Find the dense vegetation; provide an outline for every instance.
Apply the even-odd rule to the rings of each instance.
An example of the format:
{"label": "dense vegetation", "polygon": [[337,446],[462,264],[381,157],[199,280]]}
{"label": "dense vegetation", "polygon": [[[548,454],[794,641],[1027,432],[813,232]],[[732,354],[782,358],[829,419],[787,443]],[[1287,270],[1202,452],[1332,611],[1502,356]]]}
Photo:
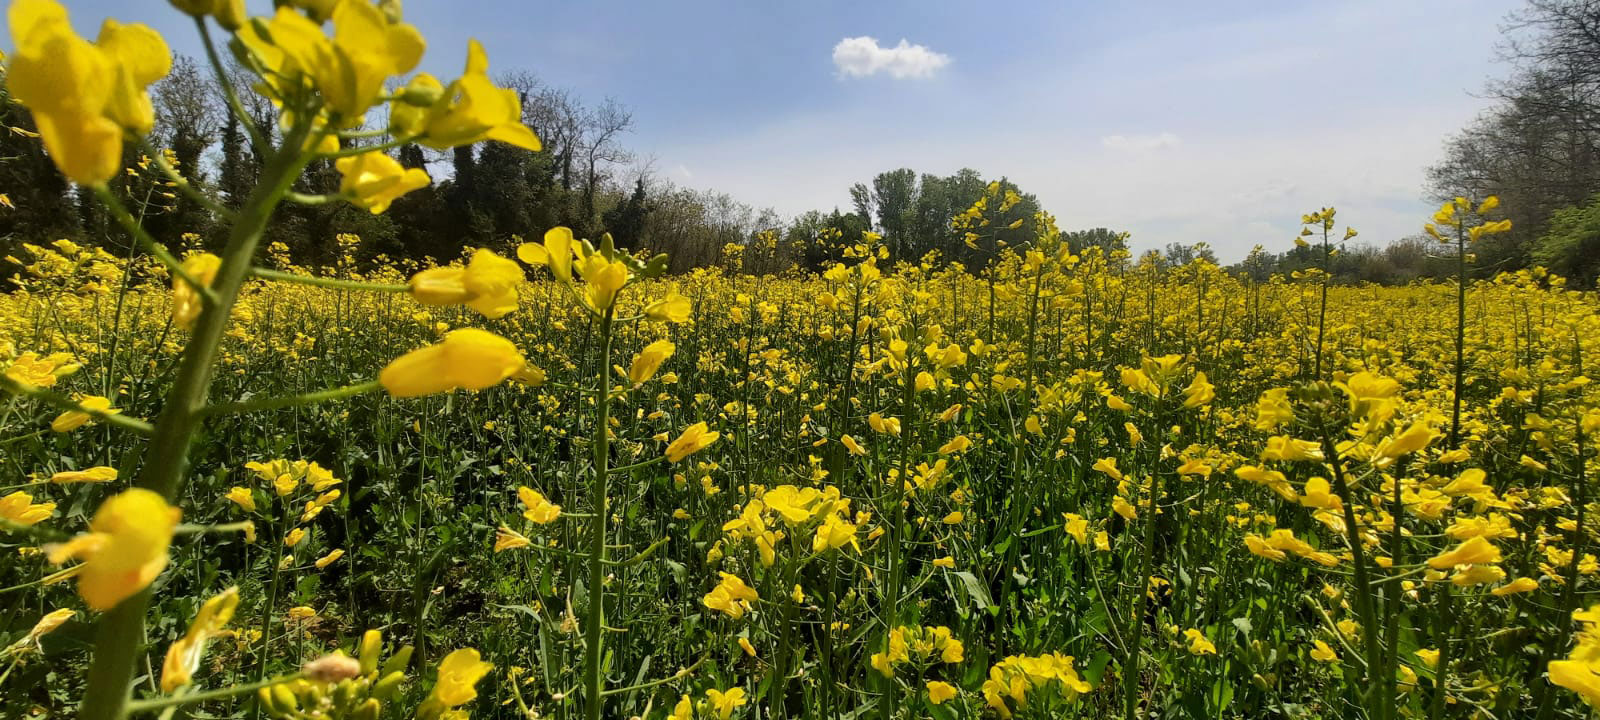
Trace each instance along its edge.
{"label": "dense vegetation", "polygon": [[[1063,233],[1035,199],[1004,180],[891,172],[852,189],[853,210],[656,249],[650,227],[662,217],[644,183],[611,206],[601,200],[606,140],[528,121],[560,100],[490,75],[484,48],[471,41],[459,78],[413,74],[425,43],[392,2],[287,2],[270,17],[247,19],[239,1],[181,0],[205,36],[226,32],[237,66],[171,64],[165,41],[146,26],[108,21],[94,43],[77,36],[57,0],[13,0],[9,19],[18,51],[5,69],[20,168],[57,178],[9,194],[33,236],[10,250],[17,271],[0,311],[0,718],[270,718],[274,720],[708,718],[1584,718],[1600,706],[1600,612],[1592,488],[1600,414],[1586,369],[1600,361],[1600,301],[1540,267],[1474,279],[1475,254],[1519,230],[1497,195],[1452,198],[1419,224],[1442,279],[1394,287],[1336,282],[1354,233],[1330,207],[1301,215],[1302,234],[1228,272],[1200,245],[1130,258],[1123,235],[1104,229]],[[149,134],[157,128],[203,127],[163,92],[216,82],[225,167],[255,169],[211,183],[184,174],[207,145]],[[564,192],[560,206],[467,193],[520,191],[514,182],[473,183],[508,167],[548,174],[528,192]],[[482,234],[416,255],[432,214],[448,207]],[[1550,226],[1582,243],[1591,211],[1556,211]],[[453,158],[456,176],[433,184],[423,147]],[[54,236],[102,226],[96,244]]]}

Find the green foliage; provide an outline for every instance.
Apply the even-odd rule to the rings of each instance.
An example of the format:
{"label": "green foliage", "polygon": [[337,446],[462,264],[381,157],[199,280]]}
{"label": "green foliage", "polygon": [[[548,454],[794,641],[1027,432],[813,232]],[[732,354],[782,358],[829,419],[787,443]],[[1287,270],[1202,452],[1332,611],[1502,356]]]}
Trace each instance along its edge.
{"label": "green foliage", "polygon": [[1535,241],[1531,254],[1534,261],[1550,270],[1584,287],[1593,287],[1600,276],[1600,195],[1595,195],[1586,205],[1569,207],[1556,211],[1550,218],[1548,230]]}

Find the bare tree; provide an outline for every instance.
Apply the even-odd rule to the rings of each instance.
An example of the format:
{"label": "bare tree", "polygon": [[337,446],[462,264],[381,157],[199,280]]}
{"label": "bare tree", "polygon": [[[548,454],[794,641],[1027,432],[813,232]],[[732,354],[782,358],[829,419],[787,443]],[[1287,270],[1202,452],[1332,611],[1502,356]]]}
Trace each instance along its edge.
{"label": "bare tree", "polygon": [[632,128],[632,115],[623,105],[608,97],[602,104],[583,115],[581,146],[584,173],[583,206],[586,222],[591,222],[596,213],[596,196],[600,185],[606,178],[606,171],[610,166],[629,163],[633,156],[621,145],[619,136]]}

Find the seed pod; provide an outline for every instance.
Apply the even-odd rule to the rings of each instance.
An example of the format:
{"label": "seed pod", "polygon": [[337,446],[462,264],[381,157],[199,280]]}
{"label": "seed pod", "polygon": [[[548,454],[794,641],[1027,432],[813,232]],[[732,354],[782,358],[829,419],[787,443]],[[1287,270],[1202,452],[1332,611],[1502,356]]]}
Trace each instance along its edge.
{"label": "seed pod", "polygon": [[283,712],[279,708],[274,699],[274,695],[271,688],[267,687],[263,687],[257,690],[258,701],[261,707],[269,717],[276,718],[282,716]]}
{"label": "seed pod", "polygon": [[371,697],[381,700],[386,700],[390,699],[399,686],[405,679],[404,674],[397,671],[384,676],[374,685],[370,693]]}
{"label": "seed pod", "polygon": [[389,659],[382,664],[379,674],[381,678],[385,678],[392,673],[404,671],[409,663],[414,648],[408,645],[403,647],[392,655]]}
{"label": "seed pod", "polygon": [[356,710],[350,714],[350,720],[378,720],[381,710],[381,704],[377,699],[369,698],[354,709]]}
{"label": "seed pod", "polygon": [[293,693],[290,689],[287,684],[272,685],[271,692],[274,704],[277,707],[280,714],[287,714],[293,712],[298,709],[298,701]]}
{"label": "seed pod", "polygon": [[368,630],[363,636],[358,655],[360,662],[360,675],[367,675],[377,670],[379,658],[382,647],[382,633],[377,630]]}

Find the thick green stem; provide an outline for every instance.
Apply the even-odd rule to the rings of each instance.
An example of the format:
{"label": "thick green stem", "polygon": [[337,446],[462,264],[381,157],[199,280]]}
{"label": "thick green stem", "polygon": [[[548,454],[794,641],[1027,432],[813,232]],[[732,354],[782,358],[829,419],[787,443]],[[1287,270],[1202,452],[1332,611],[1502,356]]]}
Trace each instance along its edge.
{"label": "thick green stem", "polygon": [[606,542],[608,518],[609,403],[611,398],[607,389],[613,326],[612,310],[608,309],[599,321],[600,351],[596,364],[598,381],[595,392],[595,422],[592,435],[594,473],[591,494],[594,510],[590,525],[590,546],[588,556],[588,603],[584,627],[584,677],[586,716],[589,720],[598,720],[602,717],[605,693],[603,672],[604,592],[607,547]]}
{"label": "thick green stem", "polygon": [[1157,525],[1157,509],[1162,487],[1163,472],[1155,472],[1151,480],[1151,488],[1145,508],[1145,528],[1141,567],[1135,590],[1137,594],[1130,619],[1129,642],[1126,661],[1123,668],[1123,689],[1125,697],[1125,712],[1128,720],[1136,718],[1138,710],[1139,667],[1142,649],[1143,619],[1148,610],[1150,595],[1149,577],[1152,571]]}
{"label": "thick green stem", "polygon": [[[207,306],[198,319],[146,452],[136,486],[156,491],[170,502],[176,497],[184,474],[189,447],[204,408],[218,349],[228,324],[234,301],[249,269],[251,260],[276,205],[304,167],[303,155],[297,151],[307,132],[303,129],[293,131],[263,170],[261,181],[237,217],[212,289],[217,302]],[[132,675],[144,648],[144,618],[151,595],[148,587],[107,612],[97,624],[94,656],[80,713],[82,720],[122,720],[127,714]]]}

